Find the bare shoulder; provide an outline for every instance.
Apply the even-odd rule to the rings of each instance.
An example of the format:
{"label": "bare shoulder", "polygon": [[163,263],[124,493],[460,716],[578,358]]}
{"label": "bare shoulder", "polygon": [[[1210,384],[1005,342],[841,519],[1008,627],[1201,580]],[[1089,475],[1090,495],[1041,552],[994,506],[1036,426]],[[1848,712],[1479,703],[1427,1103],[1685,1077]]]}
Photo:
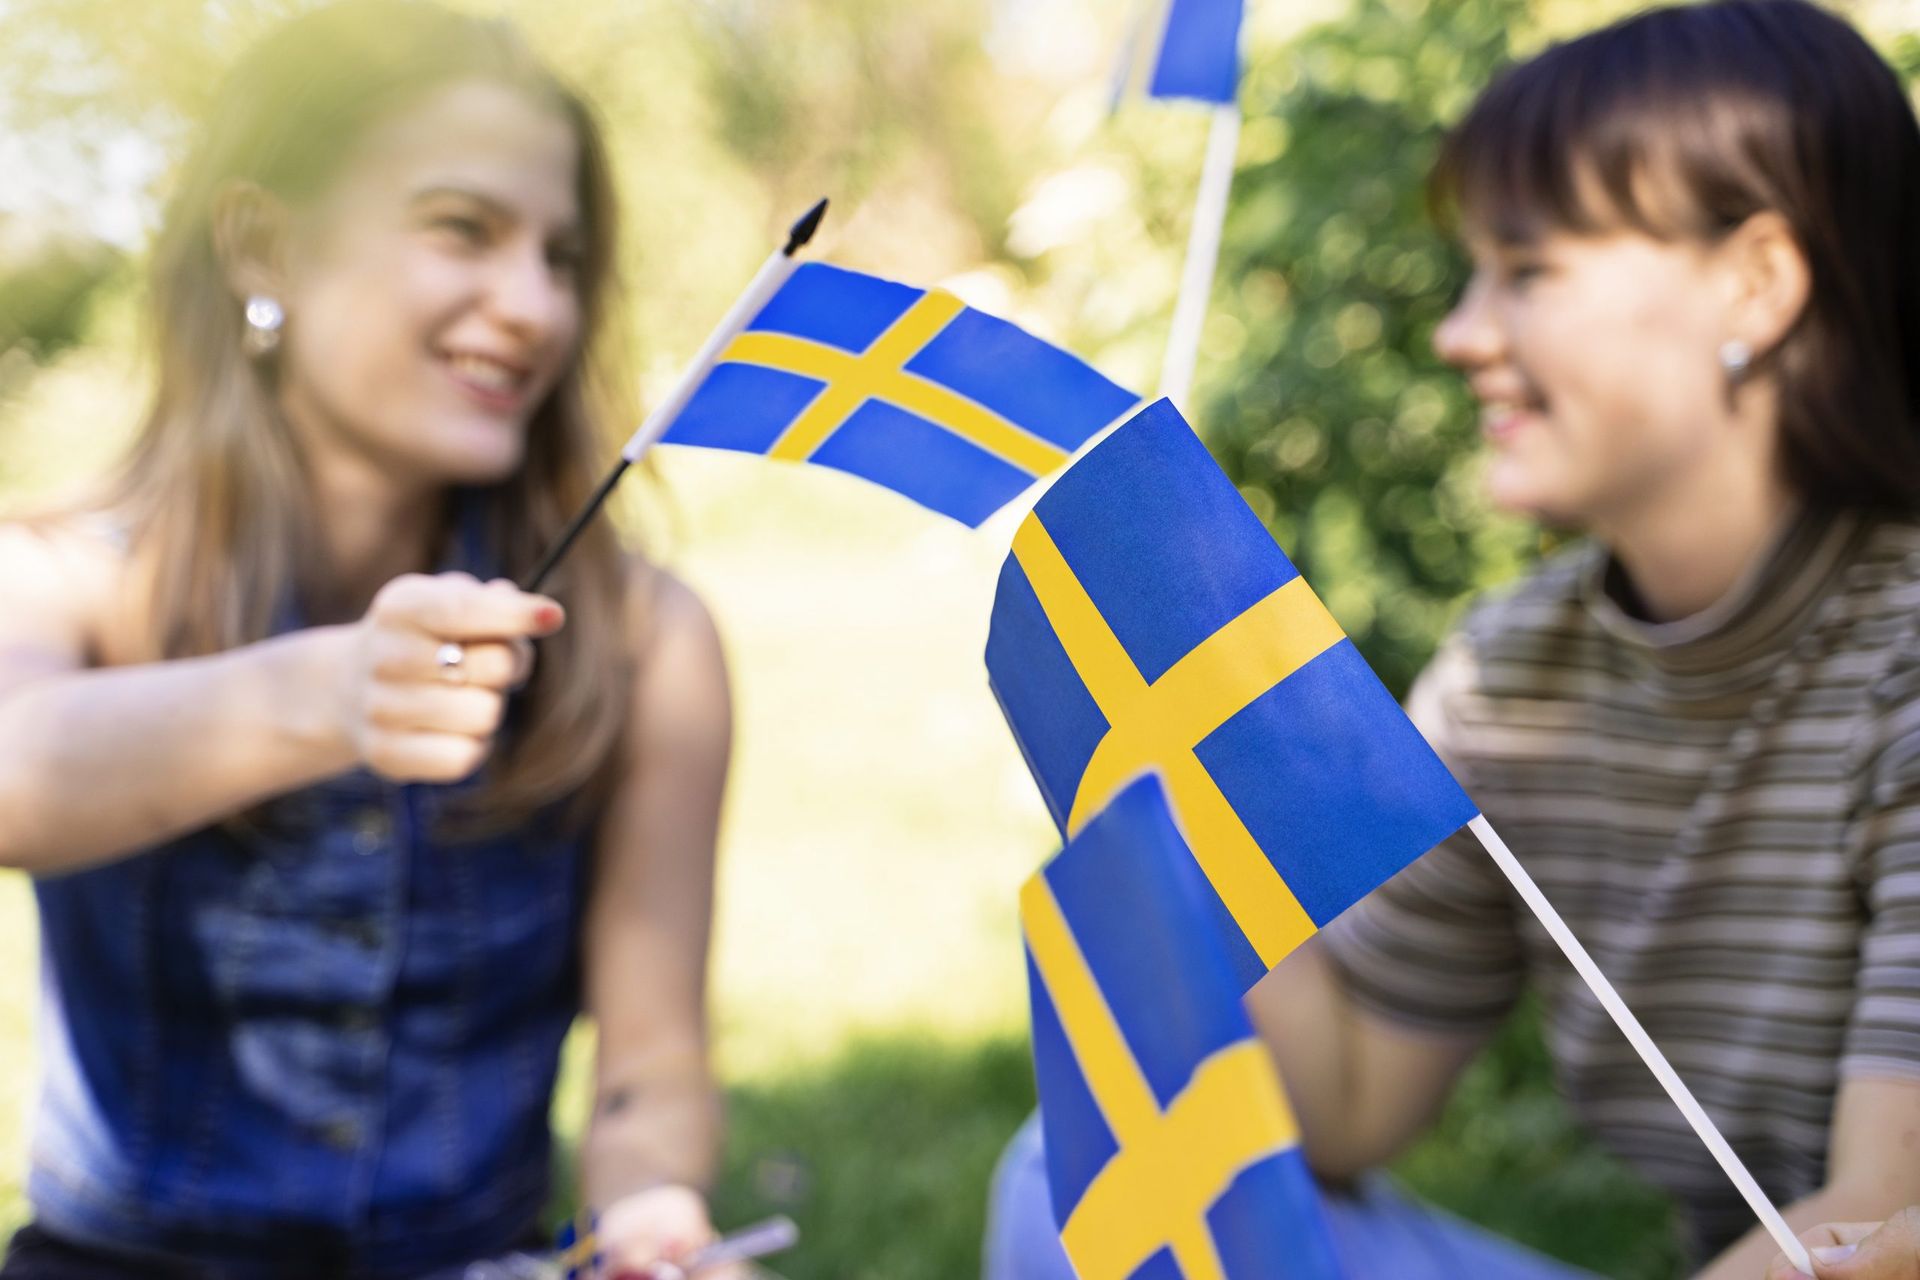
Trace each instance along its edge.
{"label": "bare shoulder", "polygon": [[635,556],[628,566],[630,638],[643,656],[659,646],[710,646],[717,652],[719,644],[718,630],[704,602],[688,584],[672,572]]}
{"label": "bare shoulder", "polygon": [[98,655],[113,602],[123,597],[127,552],[105,523],[81,514],[0,523],[0,681],[10,682],[24,674],[21,668],[64,669],[87,665]]}
{"label": "bare shoulder", "polygon": [[674,740],[682,749],[703,742],[724,753],[731,719],[727,674],[719,632],[710,612],[692,587],[667,570],[636,560],[629,569],[629,632],[638,665],[637,685],[639,729],[643,741]]}

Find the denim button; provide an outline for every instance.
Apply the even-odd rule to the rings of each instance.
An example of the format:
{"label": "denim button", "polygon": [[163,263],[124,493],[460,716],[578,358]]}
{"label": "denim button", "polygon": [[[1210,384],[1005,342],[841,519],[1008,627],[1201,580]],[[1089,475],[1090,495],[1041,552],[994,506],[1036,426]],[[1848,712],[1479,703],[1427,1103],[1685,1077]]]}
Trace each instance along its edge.
{"label": "denim button", "polygon": [[383,940],[383,931],[379,921],[371,918],[353,918],[335,922],[332,927],[337,935],[352,944],[366,950],[376,950]]}
{"label": "denim button", "polygon": [[324,1144],[337,1150],[346,1151],[357,1147],[361,1140],[361,1127],[357,1121],[351,1118],[340,1118],[323,1123],[317,1131],[317,1136]]}
{"label": "denim button", "polygon": [[393,837],[394,827],[391,815],[385,808],[368,808],[357,814],[352,823],[352,841],[355,851],[363,855],[379,853]]}
{"label": "denim button", "polygon": [[381,1025],[382,1020],[378,1010],[360,1006],[347,1006],[340,1011],[337,1018],[337,1026],[350,1033],[363,1033],[377,1030]]}

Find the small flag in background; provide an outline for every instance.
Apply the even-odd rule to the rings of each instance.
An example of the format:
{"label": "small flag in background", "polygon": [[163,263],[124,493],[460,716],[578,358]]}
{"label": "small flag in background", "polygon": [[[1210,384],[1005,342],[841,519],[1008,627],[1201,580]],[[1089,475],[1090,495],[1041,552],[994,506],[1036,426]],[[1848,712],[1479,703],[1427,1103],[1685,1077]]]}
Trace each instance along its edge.
{"label": "small flag in background", "polygon": [[1244,7],[1243,0],[1147,0],[1143,15],[1123,50],[1117,100],[1133,95],[1161,99],[1186,99],[1225,105],[1237,102],[1240,73],[1240,36]]}
{"label": "small flag in background", "polygon": [[557,1234],[555,1263],[562,1270],[565,1280],[591,1280],[599,1275],[604,1261],[597,1239],[597,1218],[583,1208],[575,1217],[564,1223]]}
{"label": "small flag in background", "polygon": [[1180,825],[1217,901],[1215,914],[1242,987],[1250,986],[1304,939],[1475,815],[1477,811],[1172,405],[1161,399],[1118,428],[1055,483],[1017,531],[994,600],[986,657],[991,685],[1056,822],[1067,837],[1080,831],[1128,781],[1150,768],[1161,772]]}
{"label": "small flag in background", "polygon": [[723,448],[834,467],[887,487],[974,527],[1035,481],[1061,467],[1073,450],[1140,400],[1075,357],[942,291],[921,289],[835,267],[804,264],[721,354],[717,364],[663,437],[663,442]]}
{"label": "small flag in background", "polygon": [[1051,1193],[1064,1247],[1081,1280],[1319,1280],[1337,1275],[1315,1187],[1297,1145],[1297,1130],[1270,1058],[1251,1030],[1235,979],[1208,923],[1207,894],[1154,777],[1136,780],[1025,886],[1021,906],[1028,953],[1034,1055]]}

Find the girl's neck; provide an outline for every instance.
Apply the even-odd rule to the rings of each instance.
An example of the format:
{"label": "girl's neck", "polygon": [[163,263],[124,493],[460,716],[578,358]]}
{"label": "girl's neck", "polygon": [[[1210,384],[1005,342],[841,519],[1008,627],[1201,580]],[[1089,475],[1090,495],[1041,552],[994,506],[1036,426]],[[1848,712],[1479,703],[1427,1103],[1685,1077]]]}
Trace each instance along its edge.
{"label": "girl's neck", "polygon": [[317,531],[324,546],[326,571],[324,599],[313,602],[317,623],[345,622],[362,616],[381,587],[401,574],[430,571],[442,554],[446,491],[401,485],[366,458],[324,450],[308,457],[315,504]]}
{"label": "girl's neck", "polygon": [[1614,554],[1651,622],[1669,622],[1697,614],[1724,598],[1777,539],[1797,500],[1771,467],[1717,477],[1715,483],[1654,497],[1634,510],[1594,527],[1593,532]]}

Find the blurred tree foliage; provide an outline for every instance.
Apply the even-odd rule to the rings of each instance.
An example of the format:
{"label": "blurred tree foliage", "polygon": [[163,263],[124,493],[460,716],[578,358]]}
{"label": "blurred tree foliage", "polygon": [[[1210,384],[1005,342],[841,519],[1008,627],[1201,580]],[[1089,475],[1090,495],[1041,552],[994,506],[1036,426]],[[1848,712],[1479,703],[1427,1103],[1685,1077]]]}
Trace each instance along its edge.
{"label": "blurred tree foliage", "polygon": [[[1145,391],[1155,383],[1206,129],[1203,111],[1137,106],[1109,116],[1103,70],[1119,26],[1116,7],[1093,0],[898,5],[885,0],[572,0],[454,0],[510,14],[601,109],[618,160],[628,221],[624,263],[634,299],[627,342],[642,389],[660,390],[790,218],[824,192],[837,202],[818,251],[844,263],[922,282],[946,281],[974,301],[1079,349],[1120,379]],[[1225,466],[1391,686],[1404,690],[1463,597],[1514,574],[1540,546],[1536,532],[1490,513],[1479,498],[1473,409],[1459,380],[1430,354],[1431,333],[1463,281],[1463,262],[1426,210],[1424,178],[1439,135],[1503,61],[1620,13],[1621,0],[1301,0],[1251,6],[1240,164],[1200,371],[1199,425]],[[11,0],[0,7],[1,127],[57,130],[83,147],[132,129],[177,153],[234,53],[304,0]],[[0,283],[0,337],[36,325],[44,355],[84,332],[82,300],[111,277],[97,257],[52,254]],[[1907,75],[1920,69],[1920,37],[1899,35],[1886,47]],[[1024,22],[1027,52],[1005,54]]]}
{"label": "blurred tree foliage", "polygon": [[[13,360],[43,361],[86,339],[91,300],[115,274],[122,256],[96,241],[64,238],[38,239],[16,250],[0,250],[0,367]],[[0,245],[6,242],[7,221],[0,219]]]}
{"label": "blurred tree foliage", "polygon": [[[1196,423],[1218,458],[1392,688],[1403,693],[1465,597],[1516,574],[1540,548],[1538,532],[1488,511],[1478,486],[1475,412],[1461,380],[1431,354],[1431,334],[1464,280],[1463,260],[1427,209],[1425,177],[1440,136],[1500,65],[1557,35],[1594,25],[1624,8],[1618,0],[1359,0],[1307,29],[1279,31],[1257,25],[1278,7],[1254,7],[1239,163],[1200,365]],[[1146,389],[1155,381],[1179,256],[1153,247],[1184,244],[1206,124],[1204,111],[1134,109],[1061,147],[1075,161],[1038,182],[1015,219],[1009,252],[1026,257],[1040,292],[1074,296],[1083,336],[1114,370]],[[1047,217],[1051,206],[1073,207],[1079,216]]]}
{"label": "blurred tree foliage", "polygon": [[1242,162],[1223,244],[1221,279],[1208,345],[1231,363],[1215,371],[1204,417],[1218,457],[1390,686],[1401,692],[1423,663],[1461,597],[1511,575],[1538,542],[1530,531],[1485,510],[1474,466],[1476,413],[1461,380],[1431,354],[1431,335],[1465,277],[1461,256],[1429,215],[1424,179],[1443,128],[1510,55],[1516,31],[1526,29],[1526,0],[1459,0],[1430,6],[1393,0],[1365,0],[1351,16],[1306,33],[1293,47],[1259,61],[1248,78]]}
{"label": "blurred tree foliage", "polygon": [[[963,270],[992,255],[1019,192],[998,142],[1024,98],[994,93],[991,66],[981,45],[985,0],[905,7],[878,0],[702,0],[664,5],[593,0],[550,6],[533,0],[475,0],[463,7],[510,16],[557,67],[595,102],[612,143],[627,222],[624,271],[634,294],[632,347],[648,377],[670,376],[764,256],[777,233],[822,193],[836,201],[820,248],[855,265],[923,279]],[[310,0],[154,0],[132,7],[115,0],[14,0],[0,7],[0,41],[9,89],[0,94],[0,127],[57,131],[80,147],[131,129],[178,154],[211,102],[225,66],[259,34]]]}

